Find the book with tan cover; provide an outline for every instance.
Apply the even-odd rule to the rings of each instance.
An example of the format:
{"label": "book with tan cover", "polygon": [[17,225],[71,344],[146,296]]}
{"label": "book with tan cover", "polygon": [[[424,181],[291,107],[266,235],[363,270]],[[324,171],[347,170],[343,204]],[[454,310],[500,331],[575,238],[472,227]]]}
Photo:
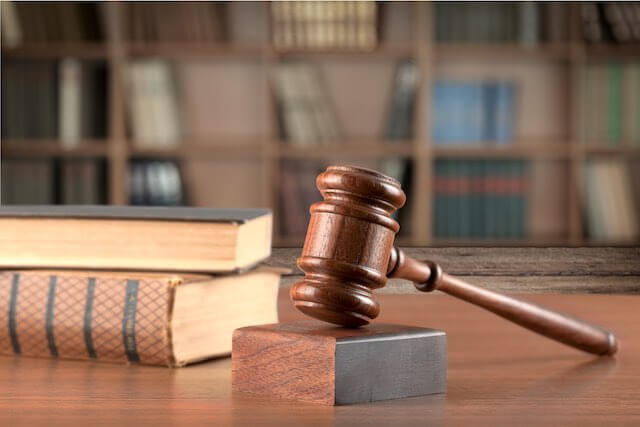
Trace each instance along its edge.
{"label": "book with tan cover", "polygon": [[281,270],[259,268],[243,274],[218,276],[153,273],[114,273],[79,271],[0,271],[0,354],[142,364],[171,366],[175,367],[198,361],[230,354],[233,330],[244,326],[277,322],[277,294]]}
{"label": "book with tan cover", "polygon": [[56,269],[173,271],[219,273],[246,270],[269,256],[271,248],[272,214],[268,209],[223,209],[179,207],[99,206],[0,206],[0,268],[47,268]]}

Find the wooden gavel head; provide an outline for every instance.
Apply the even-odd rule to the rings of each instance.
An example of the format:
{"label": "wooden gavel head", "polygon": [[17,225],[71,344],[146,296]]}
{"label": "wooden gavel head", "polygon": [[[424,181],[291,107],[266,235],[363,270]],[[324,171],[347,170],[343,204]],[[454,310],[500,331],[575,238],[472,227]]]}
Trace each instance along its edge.
{"label": "wooden gavel head", "polygon": [[390,257],[395,236],[400,226],[390,215],[405,204],[405,195],[397,181],[373,170],[349,166],[331,166],[315,180],[324,200],[310,206],[311,217],[301,257],[296,262],[305,273],[305,277],[291,288],[290,295],[296,307],[305,314],[327,322],[349,327],[366,325],[379,314],[379,305],[373,297],[372,290],[386,285]]}

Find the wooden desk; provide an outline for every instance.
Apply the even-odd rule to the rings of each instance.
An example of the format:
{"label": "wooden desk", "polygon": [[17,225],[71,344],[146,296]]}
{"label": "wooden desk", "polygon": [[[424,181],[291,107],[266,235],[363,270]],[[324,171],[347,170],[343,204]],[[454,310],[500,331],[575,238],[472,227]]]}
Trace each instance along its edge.
{"label": "wooden desk", "polygon": [[[448,390],[446,394],[352,406],[332,407],[294,402],[286,402],[230,393],[230,362],[228,358],[174,370],[161,368],[9,357],[0,357],[0,425],[35,425],[44,423],[65,425],[126,424],[188,424],[232,425],[380,424],[425,425],[429,424],[472,425],[572,424],[591,425],[615,424],[640,425],[640,295],[526,294],[524,298],[601,323],[616,332],[622,347],[616,358],[595,358],[537,336],[479,309],[444,295],[433,294],[407,295],[384,294],[379,297],[382,308],[381,321],[426,326],[446,330],[449,341]],[[280,294],[280,311],[283,322],[300,317],[288,302],[285,287]],[[603,287],[610,278],[600,277]]]}

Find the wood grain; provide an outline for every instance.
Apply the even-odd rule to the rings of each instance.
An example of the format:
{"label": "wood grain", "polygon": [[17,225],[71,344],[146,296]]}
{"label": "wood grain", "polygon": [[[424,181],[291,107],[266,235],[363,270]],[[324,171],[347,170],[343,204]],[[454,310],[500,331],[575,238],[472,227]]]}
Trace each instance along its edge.
{"label": "wood grain", "polygon": [[[593,248],[488,248],[482,247],[460,248],[403,248],[407,255],[417,259],[430,259],[440,264],[444,270],[453,275],[460,276],[473,283],[495,291],[517,293],[583,293],[640,294],[640,247],[616,248],[611,247]],[[282,278],[282,286],[286,287],[302,278],[302,272],[294,265],[301,252],[300,248],[275,248],[267,264],[287,268],[292,272]],[[387,285],[375,293],[419,293],[409,282],[397,279],[390,279]]]}
{"label": "wood grain", "polygon": [[232,388],[234,392],[243,392],[275,399],[312,402],[328,405],[350,404],[440,393],[446,389],[446,335],[441,331],[409,326],[377,323],[365,328],[355,329],[338,328],[316,320],[303,320],[294,322],[253,326],[237,329],[233,335],[232,368]]}
{"label": "wood grain", "polygon": [[[340,407],[288,402],[232,394],[231,389],[231,362],[229,358],[173,370],[161,368],[7,357],[0,358],[0,425],[141,425],[198,424],[221,425],[377,425],[514,425],[638,425],[640,418],[640,336],[638,332],[640,297],[615,295],[525,295],[528,300],[599,322],[616,332],[621,342],[621,350],[615,358],[596,359],[528,332],[479,309],[444,295],[422,294],[418,297],[411,295],[380,295],[380,302],[386,306],[379,321],[437,328],[447,331],[449,355],[448,386],[446,394]],[[280,297],[281,320],[286,321],[303,318],[290,304],[286,290],[282,290]]]}

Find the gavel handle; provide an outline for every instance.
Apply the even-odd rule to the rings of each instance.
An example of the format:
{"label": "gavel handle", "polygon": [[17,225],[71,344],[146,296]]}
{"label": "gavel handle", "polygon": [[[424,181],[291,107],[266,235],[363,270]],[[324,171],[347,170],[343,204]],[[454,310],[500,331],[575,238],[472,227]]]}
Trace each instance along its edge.
{"label": "gavel handle", "polygon": [[393,247],[387,276],[405,279],[413,281],[417,289],[426,292],[432,291],[436,289],[488,310],[523,327],[565,344],[587,352],[599,355],[612,355],[616,353],[618,347],[616,337],[610,332],[604,329],[586,322],[563,315],[548,309],[469,284],[462,280],[443,272],[439,266],[432,262],[420,262],[406,255],[400,249]]}

